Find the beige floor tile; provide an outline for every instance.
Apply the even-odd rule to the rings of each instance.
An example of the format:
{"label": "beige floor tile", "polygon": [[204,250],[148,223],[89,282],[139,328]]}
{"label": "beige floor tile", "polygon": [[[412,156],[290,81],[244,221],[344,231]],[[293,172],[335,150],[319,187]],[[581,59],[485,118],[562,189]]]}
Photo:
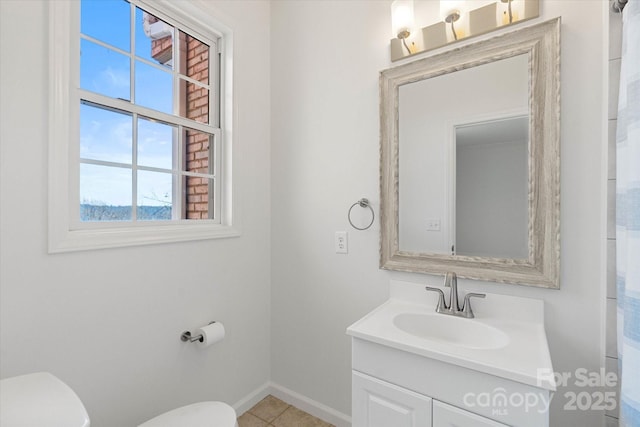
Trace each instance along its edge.
{"label": "beige floor tile", "polygon": [[296,408],[291,406],[272,422],[272,425],[276,427],[333,427],[332,425]]}
{"label": "beige floor tile", "polygon": [[268,423],[251,414],[247,412],[238,418],[239,427],[268,427]]}
{"label": "beige floor tile", "polygon": [[253,407],[248,412],[257,417],[267,422],[271,422],[284,412],[290,406],[281,400],[269,395]]}

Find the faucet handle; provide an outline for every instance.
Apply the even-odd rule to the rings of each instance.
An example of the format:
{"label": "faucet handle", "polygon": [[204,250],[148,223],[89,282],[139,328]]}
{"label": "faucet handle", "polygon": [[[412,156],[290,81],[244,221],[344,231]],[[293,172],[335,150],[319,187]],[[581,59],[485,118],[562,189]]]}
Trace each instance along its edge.
{"label": "faucet handle", "polygon": [[444,287],[450,287],[449,309],[454,313],[462,312],[461,311],[458,299],[457,276],[455,272],[447,272],[445,278],[445,282]]}
{"label": "faucet handle", "polygon": [[439,295],[438,304],[437,302],[436,311],[439,312],[448,309],[448,308],[445,301],[444,293],[441,289],[433,287],[426,286],[425,288],[428,292],[429,291],[437,292]]}
{"label": "faucet handle", "polygon": [[472,297],[481,298],[485,298],[487,294],[475,293],[467,293],[464,298],[463,307],[462,309],[463,317],[468,318],[473,318],[475,317],[473,312],[471,308],[470,300]]}
{"label": "faucet handle", "polygon": [[455,272],[447,272],[445,276],[445,281],[444,285],[445,287],[449,287],[453,286],[457,287],[457,276]]}

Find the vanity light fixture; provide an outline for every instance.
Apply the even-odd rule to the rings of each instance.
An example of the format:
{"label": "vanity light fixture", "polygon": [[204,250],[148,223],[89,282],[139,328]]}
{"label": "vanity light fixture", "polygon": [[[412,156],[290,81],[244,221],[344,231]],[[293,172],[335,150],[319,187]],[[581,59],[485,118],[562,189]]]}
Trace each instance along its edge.
{"label": "vanity light fixture", "polygon": [[458,11],[450,11],[452,12],[445,17],[445,22],[449,24],[450,24],[452,33],[454,37],[454,40],[458,40],[458,38],[455,29],[454,23],[459,20],[460,16],[460,12]]}
{"label": "vanity light fixture", "polygon": [[499,0],[503,3],[508,3],[508,22],[503,22],[503,23],[507,24],[506,23],[510,24],[513,23],[513,17],[512,4],[512,0]]}
{"label": "vanity light fixture", "polygon": [[392,21],[392,27],[393,33],[402,43],[406,49],[408,56],[416,52],[415,43],[412,43],[413,50],[408,46],[406,41],[409,37],[414,26],[414,13],[413,0],[394,0],[391,5]]}
{"label": "vanity light fixture", "polygon": [[450,25],[451,31],[455,42],[458,40],[458,34],[455,27],[454,23],[460,20],[462,13],[463,5],[463,1],[454,1],[449,0],[445,1],[441,1],[440,5],[442,17],[444,22]]}
{"label": "vanity light fixture", "polygon": [[[396,61],[413,55],[442,47],[448,44],[453,43],[493,31],[500,28],[516,24],[539,17],[539,0],[505,0],[485,1],[439,0],[440,19],[435,23],[420,28],[414,25],[414,7],[413,0],[396,0],[391,4],[393,36],[390,48],[392,61]],[[482,5],[468,11],[469,6],[477,6]]]}

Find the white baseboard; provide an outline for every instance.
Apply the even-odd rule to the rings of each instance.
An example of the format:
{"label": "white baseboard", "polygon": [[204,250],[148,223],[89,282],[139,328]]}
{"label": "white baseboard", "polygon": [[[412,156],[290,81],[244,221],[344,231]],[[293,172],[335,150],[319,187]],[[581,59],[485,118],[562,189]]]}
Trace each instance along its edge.
{"label": "white baseboard", "polygon": [[298,393],[272,382],[270,384],[270,394],[310,414],[338,427],[351,427],[351,417],[325,405]]}
{"label": "white baseboard", "polygon": [[238,416],[243,414],[250,409],[256,404],[270,394],[270,382],[267,382],[233,405],[232,405]]}
{"label": "white baseboard", "polygon": [[272,382],[269,382],[264,384],[234,405],[233,406],[239,416],[248,410],[269,394],[312,415],[338,427],[351,427],[351,417],[312,399],[287,388]]}

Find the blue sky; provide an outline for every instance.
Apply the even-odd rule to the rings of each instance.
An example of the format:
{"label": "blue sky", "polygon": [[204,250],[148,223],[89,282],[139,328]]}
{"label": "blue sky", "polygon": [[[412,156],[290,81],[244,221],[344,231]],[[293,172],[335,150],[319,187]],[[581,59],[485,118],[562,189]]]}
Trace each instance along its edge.
{"label": "blue sky", "polygon": [[[80,155],[84,158],[132,164],[132,136],[134,123],[131,115],[123,114],[87,105],[81,105]],[[130,100],[130,61],[128,56],[86,40],[81,40],[81,88],[112,97]],[[131,51],[130,26],[130,4],[123,0],[81,0],[81,32],[128,53]],[[99,202],[109,205],[131,206],[131,170],[91,165],[81,165],[80,202]],[[140,119],[138,123],[138,165],[172,169],[172,143],[174,131],[171,126]],[[135,87],[136,103],[172,114],[172,75],[136,60]],[[152,172],[139,172],[138,177],[138,204],[161,205],[171,201],[171,175]],[[141,10],[135,9],[135,55],[150,60],[151,40],[144,34]]]}

